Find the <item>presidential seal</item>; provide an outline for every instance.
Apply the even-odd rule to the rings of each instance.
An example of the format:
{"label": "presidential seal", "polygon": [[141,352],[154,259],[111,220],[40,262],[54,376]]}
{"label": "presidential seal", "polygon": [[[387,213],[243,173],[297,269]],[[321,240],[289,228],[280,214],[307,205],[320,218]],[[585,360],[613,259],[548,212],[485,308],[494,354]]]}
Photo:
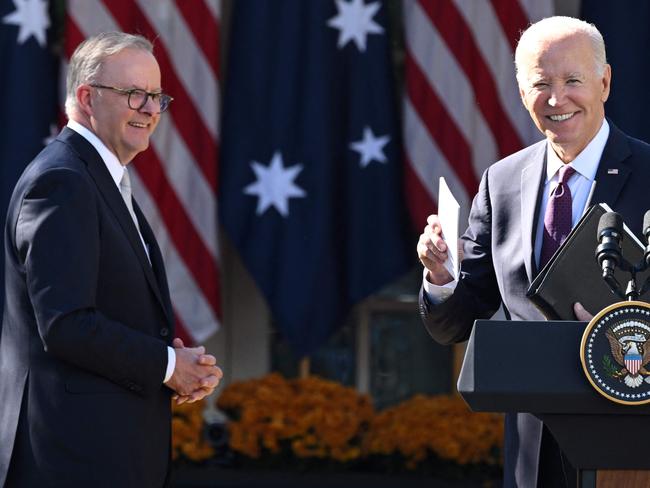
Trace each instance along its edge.
{"label": "presidential seal", "polygon": [[650,304],[637,301],[627,301],[613,304],[600,312],[590,321],[583,334],[580,349],[581,362],[585,373],[592,386],[601,394],[614,402],[630,405],[650,404],[650,320]]}

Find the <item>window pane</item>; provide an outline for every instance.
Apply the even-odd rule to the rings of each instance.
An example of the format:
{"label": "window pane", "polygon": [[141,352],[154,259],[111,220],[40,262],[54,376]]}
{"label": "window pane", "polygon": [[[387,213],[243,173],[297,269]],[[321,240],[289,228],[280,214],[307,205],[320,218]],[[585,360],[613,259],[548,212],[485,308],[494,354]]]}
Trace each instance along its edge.
{"label": "window pane", "polygon": [[376,408],[382,408],[396,404],[418,393],[427,394],[449,393],[452,389],[452,375],[451,368],[452,348],[440,345],[431,339],[422,324],[415,305],[406,310],[384,311],[372,312],[370,318],[370,389]]}

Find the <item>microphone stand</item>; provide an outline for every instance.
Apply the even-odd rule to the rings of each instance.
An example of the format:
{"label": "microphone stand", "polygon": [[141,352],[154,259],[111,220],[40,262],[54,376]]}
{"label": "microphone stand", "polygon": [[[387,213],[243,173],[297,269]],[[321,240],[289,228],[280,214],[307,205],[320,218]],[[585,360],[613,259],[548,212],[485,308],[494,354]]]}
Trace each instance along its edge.
{"label": "microphone stand", "polygon": [[[650,277],[648,277],[645,281],[641,289],[638,293],[637,298],[642,295],[646,293],[650,287]],[[641,263],[639,263],[639,267],[638,271],[643,271],[647,269],[648,268],[648,264],[645,260]]]}
{"label": "microphone stand", "polygon": [[621,262],[620,269],[623,271],[628,271],[630,274],[630,278],[627,283],[626,289],[624,293],[622,292],[621,287],[613,272],[603,272],[603,278],[608,285],[611,291],[621,299],[629,301],[635,301],[649,289],[650,285],[650,278],[647,279],[639,291],[637,287],[636,277],[637,273],[645,270],[648,266],[644,258],[635,265],[631,265],[627,260],[621,257]]}
{"label": "microphone stand", "polygon": [[[614,265],[603,270],[602,277],[614,294],[623,300],[632,301],[636,301],[650,289],[650,276],[645,280],[640,290],[637,287],[637,274],[646,270],[650,267],[650,209],[644,217],[643,229],[647,244],[645,253],[639,262],[633,265],[622,256],[622,251],[619,245],[615,245],[610,242],[601,242],[596,249],[596,255],[600,261],[600,255],[607,255],[614,261]],[[623,271],[630,272],[630,277],[624,294],[621,287],[614,274],[614,269],[617,265]],[[599,241],[601,239],[599,230]]]}
{"label": "microphone stand", "polygon": [[628,301],[635,301],[639,299],[640,294],[637,289],[636,282],[636,267],[630,269],[630,278],[628,282],[626,290],[625,295]]}
{"label": "microphone stand", "polygon": [[645,259],[643,259],[633,266],[623,258],[620,267],[622,271],[629,271],[630,275],[625,292],[626,293],[622,293],[620,285],[612,273],[603,273],[603,277],[609,286],[611,291],[619,297],[628,301],[635,301],[650,289],[650,277],[647,278],[639,291],[636,278],[638,272],[639,273],[644,271],[648,268],[648,264]]}

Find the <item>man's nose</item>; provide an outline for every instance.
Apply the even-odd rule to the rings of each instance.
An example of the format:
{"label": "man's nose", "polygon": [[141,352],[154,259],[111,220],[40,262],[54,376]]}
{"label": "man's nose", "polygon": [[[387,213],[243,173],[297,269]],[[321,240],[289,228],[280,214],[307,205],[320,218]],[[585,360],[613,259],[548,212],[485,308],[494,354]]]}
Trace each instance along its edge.
{"label": "man's nose", "polygon": [[143,112],[152,115],[160,113],[160,103],[158,99],[158,101],[154,101],[151,96],[147,96],[147,98],[146,102],[142,108],[141,106],[140,112]]}
{"label": "man's nose", "polygon": [[554,84],[551,88],[550,96],[548,100],[548,104],[553,107],[559,106],[563,104],[565,99],[565,92],[564,87],[555,85]]}

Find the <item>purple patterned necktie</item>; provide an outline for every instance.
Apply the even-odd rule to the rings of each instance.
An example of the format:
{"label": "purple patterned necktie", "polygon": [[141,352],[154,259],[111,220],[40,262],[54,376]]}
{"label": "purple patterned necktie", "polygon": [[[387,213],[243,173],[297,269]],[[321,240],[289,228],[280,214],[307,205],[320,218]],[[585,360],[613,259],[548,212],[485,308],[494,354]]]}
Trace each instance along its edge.
{"label": "purple patterned necktie", "polygon": [[575,173],[575,169],[567,165],[563,165],[559,171],[559,181],[554,191],[549,197],[547,204],[544,220],[543,240],[540,258],[540,269],[545,265],[566,238],[572,228],[572,197],[569,187],[567,183],[570,177]]}

